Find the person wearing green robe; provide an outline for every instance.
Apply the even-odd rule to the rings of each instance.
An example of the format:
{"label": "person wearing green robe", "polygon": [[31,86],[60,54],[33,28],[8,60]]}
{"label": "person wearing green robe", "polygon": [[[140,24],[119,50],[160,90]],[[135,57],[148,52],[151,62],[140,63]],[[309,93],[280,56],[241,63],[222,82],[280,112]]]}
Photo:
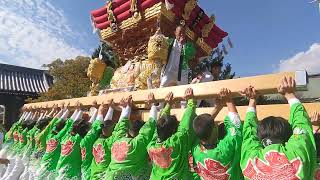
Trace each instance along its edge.
{"label": "person wearing green robe", "polygon": [[69,113],[69,110],[65,109],[61,109],[59,113],[54,117],[46,128],[41,132],[41,136],[42,136],[47,133],[46,141],[46,145],[45,152],[40,162],[40,168],[37,169],[35,175],[37,178],[35,179],[41,179],[47,176],[51,178],[54,178],[56,174],[55,172],[58,161],[60,156],[61,148],[61,142],[64,136],[69,132],[70,132],[74,121],[73,119],[75,118],[78,112],[79,111],[75,110],[73,114],[68,120],[67,117]]}
{"label": "person wearing green robe", "polygon": [[280,117],[268,117],[264,119],[258,124],[258,121],[256,111],[256,93],[253,87],[247,89],[247,96],[250,100],[243,128],[243,141],[240,165],[245,179],[299,179],[308,180],[313,178],[316,165],[316,147],[311,124],[309,117],[303,105],[296,97],[294,93],[295,87],[295,79],[284,77],[281,82],[278,88],[278,92],[286,98],[290,106],[290,117],[289,122]]}
{"label": "person wearing green robe", "polygon": [[[114,137],[114,142],[111,148],[111,161],[108,168],[106,172],[106,179],[109,180],[117,179],[121,180],[126,179],[149,179],[150,169],[149,163],[148,161],[147,146],[151,140],[155,130],[156,112],[157,111],[156,106],[152,105],[151,110],[150,117],[148,121],[144,124],[139,120],[134,121],[129,123],[129,116],[131,111],[132,101],[131,95],[127,100],[127,105],[122,114],[118,123],[120,123],[118,128],[122,131],[128,133],[120,133],[123,135],[118,135],[118,137]],[[153,93],[148,96],[148,102],[153,103],[154,99]]]}
{"label": "person wearing green robe", "polygon": [[10,165],[7,169],[3,177],[2,178],[3,180],[7,180],[19,178],[22,173],[23,173],[25,166],[24,167],[24,162],[22,158],[22,151],[27,142],[26,137],[27,133],[32,129],[35,124],[35,119],[38,113],[37,112],[33,114],[31,118],[24,120],[21,124],[21,128],[19,129],[18,136],[19,141],[14,150],[15,152],[15,156],[14,154],[13,158],[10,158]]}
{"label": "person wearing green robe", "polygon": [[[229,179],[234,180],[243,179],[242,172],[240,168],[240,155],[242,139],[242,125],[236,108],[230,96],[231,92],[229,89],[222,88],[219,95],[220,100],[219,100],[211,115],[209,114],[201,114],[194,119],[193,128],[198,139],[192,149],[193,164],[195,172],[195,179],[211,180],[216,179]],[[225,137],[219,141],[218,138],[219,131],[218,127],[213,121],[223,107],[222,102],[226,104],[229,112],[228,113],[224,120],[224,125],[226,133]]]}
{"label": "person wearing green robe", "polygon": [[196,103],[193,97],[193,90],[190,88],[188,88],[185,93],[185,99],[187,102],[187,107],[179,124],[175,116],[170,116],[170,111],[173,97],[173,93],[169,93],[166,98],[167,99],[165,108],[161,111],[160,117],[157,121],[157,127],[155,135],[150,143],[147,148],[149,156],[152,162],[152,170],[151,174],[150,179],[154,180],[163,179],[180,179],[187,180],[193,178],[191,173],[189,169],[189,165],[188,156],[194,142],[195,138],[194,132],[192,128],[192,124],[193,120],[196,116],[195,109],[196,111]]}
{"label": "person wearing green robe", "polygon": [[95,142],[98,138],[102,130],[101,125],[102,127],[103,120],[104,115],[107,109],[110,104],[110,102],[106,103],[108,104],[101,104],[98,110],[94,109],[93,113],[89,121],[92,124],[91,129],[81,141],[80,143],[81,153],[82,164],[81,165],[81,173],[82,179],[86,180],[90,180],[91,178],[91,166],[93,159],[93,146]]}
{"label": "person wearing green robe", "polygon": [[315,180],[319,180],[320,178],[320,112],[316,111],[315,111],[310,118],[311,118],[311,121],[314,128],[314,136],[316,144],[317,154],[317,166],[315,172],[314,178]]}
{"label": "person wearing green robe", "polygon": [[[125,127],[120,127],[126,125],[121,120],[114,126],[113,118],[114,106],[112,101],[111,104],[105,117],[102,126],[102,131],[99,138],[95,141],[92,150],[93,158],[90,169],[91,169],[91,179],[94,180],[98,180],[103,179],[107,176],[106,171],[110,163],[111,159],[111,149],[112,145],[116,139],[118,139],[127,133],[125,130]],[[121,113],[120,117],[124,117],[123,113],[122,115]],[[126,111],[121,111],[124,112]]]}
{"label": "person wearing green robe", "polygon": [[10,162],[8,166],[6,167],[2,167],[1,172],[1,174],[3,174],[2,178],[4,179],[5,178],[10,174],[16,165],[16,160],[14,151],[15,147],[19,145],[19,136],[18,132],[20,131],[22,122],[27,118],[29,118],[30,115],[31,117],[31,112],[27,111],[25,111],[21,116],[19,120],[15,123],[13,125],[7,133],[6,132],[5,139],[5,145],[1,151],[1,158],[7,158]]}
{"label": "person wearing green robe", "polygon": [[83,139],[90,129],[90,124],[89,122],[82,119],[82,111],[80,110],[74,122],[70,132],[65,135],[61,142],[61,151],[59,159],[57,164],[56,171],[58,174],[57,179],[81,179],[81,166],[82,162],[81,157],[80,143],[82,139]]}

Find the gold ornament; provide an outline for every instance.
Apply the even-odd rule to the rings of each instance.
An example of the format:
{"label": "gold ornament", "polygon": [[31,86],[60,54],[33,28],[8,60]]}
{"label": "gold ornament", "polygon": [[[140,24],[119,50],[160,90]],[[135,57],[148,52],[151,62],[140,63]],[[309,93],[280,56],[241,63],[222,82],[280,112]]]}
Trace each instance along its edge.
{"label": "gold ornament", "polygon": [[106,65],[103,61],[98,58],[94,58],[96,59],[91,60],[89,65],[87,75],[93,83],[94,82],[98,82],[102,79],[104,71],[106,67]]}
{"label": "gold ornament", "polygon": [[197,0],[188,0],[186,4],[185,3],[184,11],[182,15],[182,16],[185,20],[189,20],[191,13],[196,6],[197,4]]}
{"label": "gold ornament", "polygon": [[93,95],[97,95],[99,91],[99,83],[103,76],[104,71],[106,67],[106,64],[101,60],[97,58],[96,58],[92,60],[91,60],[88,68],[87,75],[92,82],[92,84],[90,88],[91,89],[90,94]]}
{"label": "gold ornament", "polygon": [[215,21],[215,17],[213,14],[210,18],[210,22],[204,25],[203,29],[202,30],[202,37],[205,38],[209,36],[209,34],[211,31],[214,25]]}
{"label": "gold ornament", "polygon": [[112,7],[112,1],[109,1],[109,2],[106,7],[107,9],[108,16],[108,20],[114,23],[116,22],[116,19],[113,12]]}
{"label": "gold ornament", "polygon": [[167,60],[169,46],[168,39],[169,38],[165,37],[159,30],[151,37],[150,38],[148,44],[148,51],[147,49],[148,55],[148,61],[159,61],[163,64],[166,64]]}

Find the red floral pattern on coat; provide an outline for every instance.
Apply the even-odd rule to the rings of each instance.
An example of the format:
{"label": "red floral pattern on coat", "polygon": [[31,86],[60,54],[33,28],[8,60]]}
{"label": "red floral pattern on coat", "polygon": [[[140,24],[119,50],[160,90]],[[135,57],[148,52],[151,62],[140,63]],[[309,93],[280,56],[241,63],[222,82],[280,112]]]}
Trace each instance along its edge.
{"label": "red floral pattern on coat", "polygon": [[72,152],[74,144],[71,140],[67,140],[64,145],[63,143],[61,146],[61,155],[66,156],[67,156]]}
{"label": "red floral pattern on coat", "polygon": [[23,135],[20,135],[19,138],[20,143],[24,143],[24,139]]}
{"label": "red floral pattern on coat", "polygon": [[121,162],[125,160],[127,156],[130,146],[126,141],[124,141],[122,142],[114,143],[112,146],[111,150],[112,158],[118,162]]}
{"label": "red floral pattern on coat", "polygon": [[256,158],[253,160],[249,160],[249,161],[246,167],[243,172],[243,175],[248,178],[252,179],[266,180],[275,179],[298,180],[299,179],[298,175],[302,166],[302,164],[301,160],[297,158],[289,162],[289,161],[285,154],[277,152],[278,151],[268,151],[270,152],[266,153],[265,158],[266,162],[263,161],[258,158]]}
{"label": "red floral pattern on coat", "polygon": [[86,157],[86,148],[81,148],[81,155],[82,161],[84,161]]}
{"label": "red floral pattern on coat", "polygon": [[316,180],[320,180],[320,166],[317,170],[316,168],[315,179]]}
{"label": "red floral pattern on coat", "polygon": [[19,141],[19,134],[16,132],[15,131],[13,135],[14,141]]}
{"label": "red floral pattern on coat", "polygon": [[195,170],[196,173],[205,180],[228,180],[230,176],[227,172],[230,167],[230,165],[224,166],[218,161],[209,158],[204,160],[204,165],[200,162],[198,160],[197,165],[194,170]]}
{"label": "red floral pattern on coat", "polygon": [[96,144],[98,145],[94,147],[93,148],[92,152],[96,163],[99,164],[104,160],[105,152],[104,148],[103,148],[102,144],[98,143],[100,144]]}
{"label": "red floral pattern on coat", "polygon": [[50,153],[54,151],[57,147],[58,143],[55,139],[50,139],[47,143],[46,149],[46,153]]}
{"label": "red floral pattern on coat", "polygon": [[173,148],[171,147],[168,148],[162,147],[158,148],[149,149],[148,153],[150,158],[154,164],[155,164],[160,167],[164,169],[170,167],[172,163],[172,160],[171,155],[173,151]]}

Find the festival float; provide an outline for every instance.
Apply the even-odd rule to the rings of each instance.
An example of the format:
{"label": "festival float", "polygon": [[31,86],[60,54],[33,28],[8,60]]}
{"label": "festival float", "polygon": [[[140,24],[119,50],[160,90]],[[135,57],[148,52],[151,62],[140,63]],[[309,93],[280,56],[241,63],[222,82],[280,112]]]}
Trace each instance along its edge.
{"label": "festival float", "polygon": [[[176,26],[181,25],[185,27],[186,31],[187,40],[194,43],[196,50],[196,55],[189,64],[193,66],[198,63],[199,58],[211,55],[214,50],[220,46],[224,39],[228,38],[228,33],[221,29],[215,22],[215,16],[206,14],[203,9],[199,6],[196,0],[114,0],[108,2],[101,8],[94,10],[90,13],[92,22],[98,33],[100,40],[111,46],[117,55],[122,66],[115,70],[111,81],[110,88],[104,91],[97,96],[99,91],[99,84],[105,76],[107,65],[99,58],[92,59],[88,69],[88,76],[92,82],[90,95],[86,97],[53,101],[26,104],[24,108],[39,107],[51,107],[55,104],[59,104],[63,102],[71,106],[76,106],[77,102],[81,102],[85,106],[91,106],[92,102],[96,101],[98,105],[111,98],[117,103],[124,97],[132,95],[134,102],[138,104],[145,104],[148,93],[154,93],[156,101],[164,101],[166,94],[170,92],[174,92],[175,98],[178,102],[183,98],[184,92],[189,87],[193,88],[196,99],[215,98],[219,92],[220,88],[226,87],[232,91],[232,97],[240,97],[239,91],[251,85],[255,87],[260,94],[276,94],[279,81],[285,76],[295,77],[298,86],[307,89],[308,81],[308,77],[305,71],[279,73],[249,77],[187,85],[159,88],[161,68],[166,64],[168,57],[168,37],[173,37]],[[272,115],[288,118],[289,112],[287,105],[266,105],[262,106],[258,106],[259,111],[264,113],[259,114],[259,119]],[[305,106],[308,112],[310,113],[320,107],[319,103],[306,103]],[[210,112],[212,108],[197,108],[197,113],[206,113]],[[139,110],[143,120],[147,119],[148,112],[143,110],[143,106]],[[227,109],[223,109],[217,117],[217,121],[222,121]],[[240,116],[244,117],[246,107],[239,107]],[[182,113],[181,109],[172,110],[179,118]],[[152,79],[153,83],[153,87],[148,87],[148,80]]]}
{"label": "festival float", "polygon": [[[166,64],[168,51],[167,37],[174,37],[174,31],[177,25],[183,25],[186,30],[187,40],[193,43],[196,47],[196,55],[190,63],[192,65],[198,64],[197,59],[210,55],[213,49],[217,47],[228,34],[215,24],[215,16],[211,15],[210,18],[199,6],[196,0],[169,0],[165,1],[157,0],[117,0],[110,1],[102,8],[92,11],[91,15],[95,28],[97,28],[101,41],[108,42],[112,47],[119,58],[120,62],[123,66],[116,70],[112,79],[111,84],[112,89],[131,87],[135,87],[136,90],[147,89],[147,79],[152,73],[155,84],[155,88],[159,88],[160,76],[160,72],[163,65]],[[101,62],[97,59],[92,61],[88,75],[93,78],[92,93],[97,95],[97,78],[101,79],[103,72]],[[96,74],[92,73],[94,70]],[[161,32],[155,33],[160,30]]]}

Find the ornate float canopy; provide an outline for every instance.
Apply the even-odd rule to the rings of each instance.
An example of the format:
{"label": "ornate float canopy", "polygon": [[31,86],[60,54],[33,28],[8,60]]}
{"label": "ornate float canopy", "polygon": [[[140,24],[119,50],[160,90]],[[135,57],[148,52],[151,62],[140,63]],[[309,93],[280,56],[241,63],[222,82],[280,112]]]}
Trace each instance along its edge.
{"label": "ornate float canopy", "polygon": [[156,32],[158,26],[160,26],[162,33],[167,36],[173,36],[176,25],[180,24],[185,25],[187,36],[189,41],[193,41],[197,47],[197,57],[206,56],[210,54],[212,50],[218,46],[218,45],[228,34],[216,25],[214,16],[209,17],[198,4],[196,0],[114,0],[109,2],[103,7],[91,12],[92,21],[99,32],[101,40],[109,42],[119,56],[121,60],[132,59],[136,56],[146,54],[148,41],[150,37]]}

